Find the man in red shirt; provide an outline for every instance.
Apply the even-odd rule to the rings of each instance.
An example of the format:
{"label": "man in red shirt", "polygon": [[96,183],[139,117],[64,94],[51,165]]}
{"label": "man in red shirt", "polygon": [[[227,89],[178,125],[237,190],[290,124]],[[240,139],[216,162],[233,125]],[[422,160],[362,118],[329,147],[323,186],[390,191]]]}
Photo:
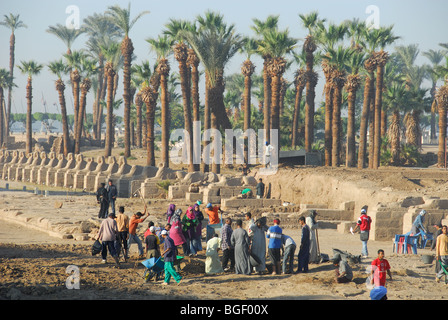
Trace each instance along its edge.
{"label": "man in red shirt", "polygon": [[356,231],[359,226],[360,232],[360,239],[362,243],[362,257],[367,259],[368,255],[367,242],[369,238],[370,227],[372,222],[371,218],[367,214],[366,208],[362,208],[361,213],[361,215],[358,220],[354,232]]}
{"label": "man in red shirt", "polygon": [[128,253],[130,250],[130,245],[133,243],[137,243],[139,252],[139,257],[142,258],[144,253],[143,250],[142,242],[136,232],[139,223],[142,223],[149,215],[149,213],[147,213],[147,208],[145,204],[145,209],[143,214],[140,212],[138,212],[131,217],[129,223],[129,228],[128,249]]}
{"label": "man in red shirt", "polygon": [[386,281],[386,271],[389,276],[390,280],[392,280],[392,276],[390,270],[390,266],[388,262],[384,257],[384,250],[380,249],[379,251],[378,249],[378,258],[373,261],[371,265],[372,266],[371,275],[371,284],[375,284],[377,286],[381,286],[385,287]]}

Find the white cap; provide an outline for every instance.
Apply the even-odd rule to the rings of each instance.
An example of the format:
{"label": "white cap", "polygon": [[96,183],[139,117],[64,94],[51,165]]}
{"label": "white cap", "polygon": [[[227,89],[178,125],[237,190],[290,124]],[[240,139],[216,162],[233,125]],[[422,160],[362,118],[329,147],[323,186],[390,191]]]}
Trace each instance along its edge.
{"label": "white cap", "polygon": [[165,230],[162,230],[161,235],[167,235],[168,234],[167,230],[163,229]]}

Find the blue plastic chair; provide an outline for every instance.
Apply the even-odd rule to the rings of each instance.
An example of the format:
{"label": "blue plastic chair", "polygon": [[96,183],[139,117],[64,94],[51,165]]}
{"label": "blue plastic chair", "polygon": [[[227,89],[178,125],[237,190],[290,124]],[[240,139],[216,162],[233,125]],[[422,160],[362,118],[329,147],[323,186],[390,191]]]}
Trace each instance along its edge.
{"label": "blue plastic chair", "polygon": [[405,238],[405,235],[401,234],[399,234],[395,235],[395,236],[393,248],[393,252],[398,253],[404,253],[404,248],[403,246]]}
{"label": "blue plastic chair", "polygon": [[403,244],[405,253],[409,253],[407,248],[411,248],[413,254],[417,254],[417,250],[418,236],[411,236],[407,235],[406,237],[405,235],[405,239]]}

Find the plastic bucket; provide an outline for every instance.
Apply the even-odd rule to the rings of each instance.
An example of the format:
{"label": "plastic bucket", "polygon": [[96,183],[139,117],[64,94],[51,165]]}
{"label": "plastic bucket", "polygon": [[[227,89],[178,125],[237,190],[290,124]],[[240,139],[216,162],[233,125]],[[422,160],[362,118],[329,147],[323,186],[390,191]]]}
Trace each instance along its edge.
{"label": "plastic bucket", "polygon": [[422,255],[422,259],[423,263],[427,264],[431,264],[433,262],[434,258],[434,256],[432,255]]}

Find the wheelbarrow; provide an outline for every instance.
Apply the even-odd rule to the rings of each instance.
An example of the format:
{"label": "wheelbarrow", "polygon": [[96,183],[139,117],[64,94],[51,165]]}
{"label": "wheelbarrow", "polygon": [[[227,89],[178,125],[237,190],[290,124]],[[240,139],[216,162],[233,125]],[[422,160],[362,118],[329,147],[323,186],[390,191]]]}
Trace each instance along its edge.
{"label": "wheelbarrow", "polygon": [[164,277],[164,264],[163,260],[160,256],[159,258],[152,258],[145,260],[141,262],[146,268],[143,277],[145,280],[145,282],[152,281],[150,280],[154,278],[155,281],[159,280]]}

